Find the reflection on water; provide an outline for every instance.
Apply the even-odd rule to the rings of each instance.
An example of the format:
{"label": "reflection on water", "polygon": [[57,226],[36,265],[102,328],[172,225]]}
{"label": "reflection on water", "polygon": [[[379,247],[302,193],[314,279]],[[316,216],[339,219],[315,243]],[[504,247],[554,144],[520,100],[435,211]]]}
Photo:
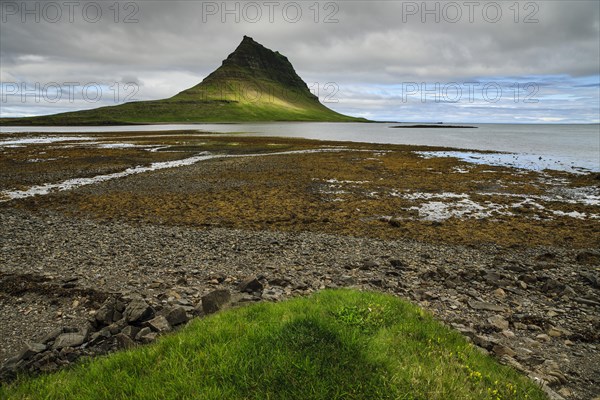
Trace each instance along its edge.
{"label": "reflection on water", "polygon": [[[592,171],[600,171],[600,125],[538,125],[478,124],[476,129],[459,129],[420,128],[390,129],[398,123],[332,123],[290,122],[286,123],[155,125],[105,127],[0,127],[0,132],[4,136],[20,132],[67,133],[116,132],[149,132],[183,130],[195,130],[201,133],[213,132],[220,133],[242,133],[260,136],[282,136],[326,140],[450,147],[458,149],[502,151],[519,154],[520,167],[540,170],[546,168],[571,171],[581,168]],[[511,161],[507,165],[514,165],[514,161],[507,157],[498,157],[496,162]],[[466,161],[476,162],[476,158],[472,158]]]}

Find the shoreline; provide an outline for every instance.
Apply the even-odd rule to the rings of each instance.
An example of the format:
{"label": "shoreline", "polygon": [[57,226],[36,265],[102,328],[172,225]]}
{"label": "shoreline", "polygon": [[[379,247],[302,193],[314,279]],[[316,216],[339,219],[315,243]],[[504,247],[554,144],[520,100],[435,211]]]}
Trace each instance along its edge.
{"label": "shoreline", "polygon": [[[566,398],[591,398],[600,388],[599,290],[600,246],[596,235],[600,210],[596,174],[577,175],[558,171],[540,172],[469,163],[455,157],[424,158],[415,151],[432,150],[426,147],[303,140],[290,138],[170,134],[129,137],[125,142],[135,146],[109,146],[69,142],[36,144],[3,152],[0,190],[11,188],[15,181],[28,185],[121,171],[132,166],[180,160],[205,151],[222,156],[190,165],[135,174],[74,189],[0,203],[0,248],[1,358],[18,351],[23,339],[36,341],[56,327],[79,327],[97,311],[103,295],[140,296],[153,306],[186,306],[192,316],[203,295],[220,288],[236,292],[237,283],[249,276],[261,277],[265,287],[258,297],[244,301],[276,301],[330,287],[355,287],[392,293],[420,305],[502,361],[542,379]],[[94,142],[121,144],[117,134]]]}

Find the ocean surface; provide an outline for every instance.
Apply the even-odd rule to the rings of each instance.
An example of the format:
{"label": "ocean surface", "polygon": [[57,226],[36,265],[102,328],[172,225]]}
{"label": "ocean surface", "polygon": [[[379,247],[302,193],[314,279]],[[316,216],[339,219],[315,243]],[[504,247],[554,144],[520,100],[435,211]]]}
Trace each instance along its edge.
{"label": "ocean surface", "polygon": [[[380,123],[333,123],[284,122],[280,123],[218,124],[164,125],[149,125],[113,127],[0,127],[0,148],[3,142],[8,142],[11,133],[29,132],[50,133],[81,133],[121,131],[125,132],[140,131],[151,132],[169,130],[196,130],[200,132],[235,133],[263,136],[293,137],[326,140],[435,146],[447,147],[472,151],[437,151],[427,152],[425,156],[447,156],[458,157],[470,162],[498,165],[510,165],[519,168],[540,170],[545,168],[577,173],[591,171],[600,172],[600,125],[514,124],[455,124],[474,126],[478,129],[409,128],[395,129],[391,126],[416,124]],[[477,150],[489,150],[509,153],[491,155],[477,152]]]}

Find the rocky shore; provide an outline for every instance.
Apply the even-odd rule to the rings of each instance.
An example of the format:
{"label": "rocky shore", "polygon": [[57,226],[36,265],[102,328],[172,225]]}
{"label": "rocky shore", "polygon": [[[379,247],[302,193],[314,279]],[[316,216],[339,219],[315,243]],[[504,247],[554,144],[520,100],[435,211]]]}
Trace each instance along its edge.
{"label": "rocky shore", "polygon": [[600,174],[570,174],[563,171],[518,169],[467,162],[457,157],[431,157],[422,152],[450,149],[346,142],[326,142],[276,137],[214,136],[189,132],[163,133],[109,133],[67,137],[24,133],[0,149],[0,358],[3,380],[10,380],[19,371],[44,372],[63,368],[79,359],[151,342],[159,335],[184,325],[186,321],[228,307],[258,301],[278,301],[328,288],[348,287],[388,292],[414,302],[463,334],[481,349],[546,385],[554,398],[591,400],[600,396],[600,227]]}
{"label": "rocky shore", "polygon": [[549,385],[556,394],[568,399],[589,399],[600,395],[600,278],[598,272],[600,253],[594,250],[545,247],[464,246],[448,244],[431,244],[408,240],[383,240],[309,232],[254,231],[222,228],[203,229],[79,218],[52,212],[33,212],[6,207],[0,211],[0,338],[5,379],[18,368],[47,372],[72,363],[79,357],[104,353],[152,341],[159,333],[172,330],[192,318],[212,312],[224,305],[258,301],[276,301],[331,287],[352,287],[389,292],[416,302],[498,359]]}

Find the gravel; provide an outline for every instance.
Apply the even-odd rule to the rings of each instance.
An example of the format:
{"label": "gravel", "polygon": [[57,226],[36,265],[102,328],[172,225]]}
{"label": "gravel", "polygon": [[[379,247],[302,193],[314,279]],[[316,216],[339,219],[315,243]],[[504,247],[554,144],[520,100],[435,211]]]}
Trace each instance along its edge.
{"label": "gravel", "polygon": [[4,207],[0,215],[0,362],[20,350],[26,342],[36,342],[56,328],[83,324],[110,294],[141,297],[151,304],[199,306],[203,296],[217,289],[227,289],[239,293],[241,283],[254,276],[260,283],[254,293],[266,301],[276,301],[326,288],[349,286],[392,293],[417,303],[506,363],[545,382],[566,398],[589,399],[600,394],[600,323],[598,302],[600,292],[597,286],[598,258],[596,252],[558,248],[507,248],[491,245],[469,247],[408,241],[389,241],[314,233],[290,233],[267,231],[250,231],[220,228],[201,229],[153,224],[138,224],[81,219],[50,212],[37,213]]}

